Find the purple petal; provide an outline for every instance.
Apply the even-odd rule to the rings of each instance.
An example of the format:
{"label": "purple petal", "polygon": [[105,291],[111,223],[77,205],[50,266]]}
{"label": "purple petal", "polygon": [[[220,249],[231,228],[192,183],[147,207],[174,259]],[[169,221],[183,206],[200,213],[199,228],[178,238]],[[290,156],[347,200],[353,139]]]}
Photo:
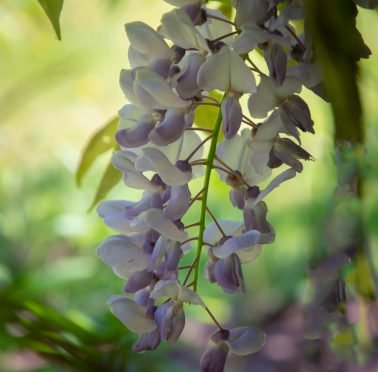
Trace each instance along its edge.
{"label": "purple petal", "polygon": [[281,45],[275,43],[268,47],[265,51],[264,55],[268,66],[269,72],[270,77],[272,78],[274,82],[277,86],[281,86],[284,81],[286,76],[287,62],[287,56],[284,50]]}
{"label": "purple petal", "polygon": [[214,264],[213,274],[216,281],[222,288],[226,293],[245,292],[244,278],[243,277],[240,260],[237,255],[234,254],[224,259],[220,259]]}
{"label": "purple petal", "polygon": [[173,344],[177,341],[183,330],[185,325],[185,316],[182,303],[175,301],[170,301],[163,304],[158,307],[155,313],[155,319],[158,325],[161,339],[166,340],[169,344]]}
{"label": "purple petal", "polygon": [[137,123],[135,127],[124,129],[119,130],[116,134],[116,139],[119,144],[123,147],[130,148],[139,147],[149,142],[148,134],[154,127],[154,123],[151,119],[150,115],[145,115],[140,118]]}
{"label": "purple petal", "polygon": [[222,119],[222,128],[225,138],[230,139],[234,137],[237,133],[241,125],[242,117],[242,111],[241,106],[237,97],[230,95],[222,101],[221,105]]}
{"label": "purple petal", "polygon": [[142,199],[138,202],[131,206],[127,207],[126,206],[124,216],[130,220],[134,219],[140,215],[143,212],[149,209],[154,208],[162,209],[163,204],[161,198],[161,194],[156,192],[152,192],[152,193],[148,191],[144,193]]}
{"label": "purple petal", "polygon": [[166,113],[163,121],[154,128],[149,134],[149,138],[151,142],[159,146],[163,146],[167,145],[176,141],[181,137],[185,130],[187,125],[185,119],[185,111],[178,109],[169,109]]}
{"label": "purple petal", "polygon": [[263,201],[259,203],[253,208],[244,208],[243,213],[244,218],[244,222],[246,230],[258,230],[261,234],[260,238],[258,242],[260,244],[268,244],[273,242],[275,238],[275,234],[274,229],[270,223],[266,219],[267,214],[268,210],[266,205]]}
{"label": "purple petal", "polygon": [[159,345],[161,340],[160,336],[160,332],[158,328],[153,331],[146,333],[140,335],[138,340],[133,346],[133,351],[138,352],[142,352],[146,351],[155,350]]}
{"label": "purple petal", "polygon": [[181,98],[185,99],[189,99],[195,96],[200,92],[200,88],[197,83],[197,77],[199,69],[206,60],[205,56],[201,54],[197,53],[192,53],[184,58],[184,64],[180,72],[174,78],[174,86],[177,92]]}
{"label": "purple petal", "polygon": [[231,189],[229,195],[229,197],[233,206],[239,209],[243,209],[244,208],[245,200],[245,196],[243,192],[239,190],[235,189]]}
{"label": "purple petal", "polygon": [[179,262],[183,255],[182,249],[180,248],[179,244],[177,244],[173,246],[167,251],[166,264],[166,265],[165,269],[170,272],[176,272]]}
{"label": "purple petal", "polygon": [[165,209],[163,213],[164,217],[172,221],[180,219],[186,212],[189,208],[191,200],[191,194],[189,188],[187,184],[181,186],[171,187],[171,196]]}
{"label": "purple petal", "polygon": [[283,121],[286,126],[288,122],[305,132],[315,133],[314,128],[313,130],[314,123],[311,117],[310,111],[306,103],[303,99],[296,95],[292,95],[287,99],[285,103],[282,107],[282,111],[286,114],[282,116]]}
{"label": "purple petal", "polygon": [[138,271],[131,274],[124,288],[124,291],[130,293],[134,293],[146,287],[151,283],[152,277],[152,273],[144,270],[142,271]]}

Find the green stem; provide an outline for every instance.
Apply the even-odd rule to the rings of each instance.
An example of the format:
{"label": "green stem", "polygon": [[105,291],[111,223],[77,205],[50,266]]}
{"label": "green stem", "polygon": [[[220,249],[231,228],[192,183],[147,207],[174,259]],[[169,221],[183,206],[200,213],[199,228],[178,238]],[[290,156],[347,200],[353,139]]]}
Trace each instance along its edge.
{"label": "green stem", "polygon": [[[202,250],[204,243],[203,238],[206,225],[206,219],[207,201],[208,193],[210,182],[211,174],[213,167],[214,160],[216,153],[216,149],[218,137],[220,131],[222,120],[221,110],[219,109],[215,123],[214,122],[213,134],[207,159],[203,190],[201,197],[202,198],[201,205],[199,232],[197,249],[195,262],[194,273],[194,281],[193,287],[194,291],[197,291],[197,286],[199,274],[200,258]],[[222,97],[222,101],[225,98],[226,94]]]}

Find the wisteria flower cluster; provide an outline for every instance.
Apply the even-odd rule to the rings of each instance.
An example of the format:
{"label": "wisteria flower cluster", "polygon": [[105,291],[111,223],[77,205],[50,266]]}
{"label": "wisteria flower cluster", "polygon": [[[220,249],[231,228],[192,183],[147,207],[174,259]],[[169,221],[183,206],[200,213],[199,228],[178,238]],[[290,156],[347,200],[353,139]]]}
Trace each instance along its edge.
{"label": "wisteria flower cluster", "polygon": [[[301,160],[311,160],[310,154],[301,147],[300,132],[314,132],[309,107],[299,95],[303,85],[321,95],[321,77],[315,63],[311,40],[305,32],[298,36],[290,21],[303,18],[302,0],[233,0],[235,18],[231,21],[219,11],[207,7],[204,0],[164,0],[173,6],[172,10],[162,16],[161,25],[155,30],[143,22],[132,22],[125,26],[130,45],[128,55],[131,69],[121,70],[120,84],[128,102],[119,112],[119,129],[115,137],[121,149],[113,154],[112,164],[122,172],[125,185],[144,192],[139,202],[121,200],[103,201],[97,211],[108,225],[120,234],[107,238],[98,249],[98,255],[120,277],[126,280],[125,295],[113,296],[108,303],[113,313],[131,331],[140,335],[134,346],[136,352],[156,349],[163,340],[174,344],[182,333],[185,323],[184,303],[202,306],[219,328],[211,336],[210,344],[201,358],[202,371],[222,371],[228,354],[247,355],[258,351],[264,344],[265,334],[253,326],[244,326],[227,329],[220,324],[201,298],[198,290],[199,262],[205,246],[208,258],[205,275],[210,282],[219,285],[225,293],[245,292],[242,265],[256,258],[265,244],[273,243],[275,236],[274,228],[267,220],[268,209],[264,199],[271,192],[304,168]],[[233,207],[242,211],[243,221],[220,220],[207,205],[211,175],[214,169],[230,188],[229,196]],[[196,109],[203,105],[212,106],[219,113],[211,129],[197,127],[194,118]],[[182,219],[194,204],[200,204],[198,220],[185,226]],[[252,60],[251,53],[256,51],[264,56],[266,63],[265,73]],[[195,259],[191,265],[179,266],[182,259],[189,250],[195,250]],[[190,181],[203,176],[203,187],[195,194]],[[209,94],[215,90],[224,92],[220,102]],[[247,98],[248,112],[240,102],[243,96]],[[206,226],[207,213],[214,222]],[[222,132],[225,139],[219,141]]]}

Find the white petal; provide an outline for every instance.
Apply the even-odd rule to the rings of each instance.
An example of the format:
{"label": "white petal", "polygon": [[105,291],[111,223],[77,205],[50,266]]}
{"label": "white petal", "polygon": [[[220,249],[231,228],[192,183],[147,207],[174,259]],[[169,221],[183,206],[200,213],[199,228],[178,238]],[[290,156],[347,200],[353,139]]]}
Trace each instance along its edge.
{"label": "white petal", "polygon": [[199,70],[197,80],[199,86],[205,90],[210,91],[216,89],[223,91],[231,91],[241,93],[251,93],[256,91],[256,86],[253,74],[251,72],[245,64],[241,57],[234,53],[228,46],[224,46],[219,52],[209,57],[205,63],[203,63]]}
{"label": "white petal", "polygon": [[219,246],[214,247],[213,250],[214,255],[219,258],[223,258],[227,257],[236,252],[242,249],[247,250],[251,249],[258,241],[261,235],[259,231],[255,230],[250,230],[239,236],[236,236],[229,239],[223,244]]}
{"label": "white petal", "polygon": [[156,208],[153,208],[141,213],[139,217],[142,220],[153,229],[157,231],[162,235],[174,241],[184,241],[187,237],[186,233],[178,229],[176,225],[168,219],[164,218],[163,214],[161,210]]}
{"label": "white petal", "polygon": [[238,327],[230,330],[230,334],[229,339],[225,341],[229,347],[231,352],[237,355],[242,356],[248,355],[256,352],[260,350],[264,345],[266,337],[264,333],[260,330],[256,328],[252,327]]}
{"label": "white petal", "polygon": [[132,104],[125,104],[118,113],[119,118],[118,129],[126,129],[131,128],[135,126],[138,120],[142,115],[146,114],[146,111]]}
{"label": "white petal", "polygon": [[208,49],[206,41],[194,25],[192,21],[183,9],[176,9],[163,15],[161,22],[161,31],[167,38],[171,40],[177,45],[185,49],[193,48],[206,51]]}
{"label": "white petal", "polygon": [[251,247],[248,249],[243,250],[239,250],[239,251],[235,253],[237,254],[241,262],[241,263],[245,263],[253,261],[253,260],[259,256],[262,250],[262,245],[260,244],[256,244],[255,246]]}
{"label": "white petal", "polygon": [[239,0],[237,4],[237,8],[236,12],[235,21],[236,25],[240,27],[246,23],[260,23],[264,21],[268,12],[270,6],[268,1],[256,0]]}
{"label": "white petal", "polygon": [[312,87],[318,84],[322,81],[322,75],[320,69],[318,65],[313,63],[299,63],[295,65],[288,68],[287,73],[296,77],[307,87]]}
{"label": "white petal", "polygon": [[205,305],[197,293],[190,289],[184,286],[176,280],[160,280],[155,286],[151,292],[150,297],[154,299],[158,299],[162,297],[167,297],[175,299],[184,302],[192,303],[193,304],[197,304],[205,307]]}
{"label": "white petal", "polygon": [[257,88],[257,93],[251,95],[249,99],[248,104],[249,111],[252,116],[257,118],[261,118],[265,117],[268,113],[270,111],[278,104],[278,100],[275,94],[275,88],[273,83],[271,79],[267,77],[261,77],[261,80]]}
{"label": "white petal", "polygon": [[130,66],[132,69],[137,67],[148,66],[153,60],[152,61],[152,56],[141,52],[135,48],[131,45],[130,44],[128,51],[128,58]]}
{"label": "white petal", "polygon": [[287,76],[285,80],[281,86],[275,86],[276,96],[281,100],[291,95],[296,93],[300,93],[302,87],[301,83],[298,79],[298,78],[290,76]]}
{"label": "white petal", "polygon": [[230,73],[231,87],[230,87],[233,92],[244,93],[251,93],[256,92],[256,84],[253,73],[250,70],[245,64],[242,58],[230,49],[227,47],[230,58]]}
{"label": "white petal", "polygon": [[256,199],[252,202],[248,200],[246,204],[247,207],[251,208],[255,205],[261,201],[271,192],[276,188],[283,182],[292,178],[295,177],[296,173],[295,169],[289,168],[280,174],[272,180],[266,188],[262,191],[260,193]]}
{"label": "white petal", "polygon": [[173,93],[172,90],[166,81],[158,74],[146,68],[139,68],[136,72],[135,80],[157,101],[167,109],[172,107],[181,108],[186,107],[191,103],[183,100]]}
{"label": "white petal", "polygon": [[257,131],[253,137],[251,143],[266,141],[271,141],[275,139],[279,132],[283,130],[284,126],[278,110],[272,113],[267,120],[262,123],[258,128]]}
{"label": "white petal", "polygon": [[173,280],[160,280],[154,287],[150,294],[150,297],[156,300],[157,300],[162,297],[166,297],[176,299],[178,295],[179,291],[179,286],[177,280],[171,279]]}
{"label": "white petal", "polygon": [[142,106],[139,99],[136,95],[134,91],[134,87],[135,69],[132,70],[128,69],[122,69],[120,73],[120,80],[119,78],[121,88],[124,94],[128,101],[138,106]]}
{"label": "white petal", "polygon": [[259,43],[263,43],[269,40],[269,34],[258,26],[253,24],[247,24],[242,30],[241,34],[235,39],[232,45],[233,48],[236,53],[241,54],[249,53],[251,51],[256,48]]}
{"label": "white petal", "polygon": [[266,171],[267,166],[269,159],[269,154],[271,150],[272,146],[272,142],[268,141],[265,141],[261,142],[254,142],[251,146],[251,155],[250,162],[253,168],[257,174],[264,175]]}
{"label": "white petal", "polygon": [[97,254],[100,258],[100,259],[113,268],[118,275],[122,277],[128,277],[128,274],[132,271],[140,271],[146,269],[148,264],[148,255],[144,253],[142,248],[136,244],[135,240],[125,236],[120,235],[118,236],[113,236],[105,240],[97,249]]}
{"label": "white petal", "polygon": [[157,325],[155,321],[151,318],[146,315],[141,307],[131,299],[123,296],[112,296],[108,302],[108,304],[112,312],[130,331],[138,333],[145,333],[150,332],[156,329]]}
{"label": "white petal", "polygon": [[171,58],[173,55],[173,53],[168,46],[161,35],[148,25],[142,22],[136,21],[138,22],[132,22],[125,25],[125,29],[129,40],[132,47],[142,53],[148,54],[152,54],[156,59]]}
{"label": "white petal", "polygon": [[205,90],[210,91],[217,89],[223,91],[227,91],[230,87],[230,81],[229,77],[230,71],[230,65],[229,56],[226,50],[226,47],[223,47],[218,53],[214,54],[207,58],[206,62],[203,63],[198,72],[197,80],[198,86]]}
{"label": "white petal", "polygon": [[113,154],[112,159],[112,163],[114,167],[120,170],[124,173],[124,180],[125,184],[132,188],[145,190],[150,191],[159,191],[160,187],[152,184],[145,176],[136,170],[133,162],[136,155],[128,151],[118,151]]}
{"label": "white petal", "polygon": [[190,172],[183,172],[173,165],[170,162],[163,152],[162,152],[156,148],[151,147],[147,147],[142,150],[143,155],[137,158],[135,165],[136,169],[140,171],[144,171],[149,170],[157,172],[163,181],[167,184],[173,186],[180,186],[185,184],[189,182],[192,178]]}
{"label": "white petal", "polygon": [[[213,222],[207,226],[204,232],[204,241],[210,244],[214,244],[218,242],[223,236],[220,231],[216,224]],[[241,232],[242,228],[243,228],[243,224],[237,221],[223,220],[219,220],[220,225],[225,234],[231,236],[236,235]]]}

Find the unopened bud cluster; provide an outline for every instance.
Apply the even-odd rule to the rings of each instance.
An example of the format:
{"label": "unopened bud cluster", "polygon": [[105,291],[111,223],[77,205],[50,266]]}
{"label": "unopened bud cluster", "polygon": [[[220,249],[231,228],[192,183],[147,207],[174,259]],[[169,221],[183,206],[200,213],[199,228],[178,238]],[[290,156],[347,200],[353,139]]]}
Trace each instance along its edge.
{"label": "unopened bud cluster", "polygon": [[[201,360],[202,371],[222,371],[228,354],[247,355],[257,351],[263,346],[265,336],[259,329],[249,326],[225,329],[216,320],[199,295],[197,286],[199,265],[202,247],[208,258],[205,275],[210,282],[218,284],[226,293],[245,292],[242,265],[258,256],[263,246],[275,240],[275,230],[267,220],[268,208],[263,199],[279,185],[303,170],[302,161],[312,158],[300,145],[300,132],[314,132],[309,107],[298,95],[303,85],[317,93],[321,91],[321,78],[314,61],[311,41],[305,33],[297,36],[290,20],[303,18],[302,1],[248,0],[233,1],[235,19],[229,20],[219,11],[207,8],[202,0],[165,0],[175,8],[162,16],[161,24],[156,31],[142,21],[126,24],[126,31],[130,44],[128,55],[131,69],[121,70],[120,85],[129,103],[119,111],[119,129],[115,136],[122,150],[113,154],[112,164],[123,173],[126,186],[143,191],[143,197],[137,202],[124,200],[104,201],[97,209],[107,225],[120,234],[107,238],[98,249],[98,255],[120,277],[126,279],[125,295],[113,296],[109,301],[110,309],[130,330],[140,335],[134,347],[136,351],[154,350],[162,341],[176,342],[183,330],[185,323],[184,303],[201,306],[210,314],[218,328]],[[207,204],[211,171],[218,172],[221,180],[229,184],[231,205],[242,211],[243,221],[225,220],[213,214]],[[208,105],[219,111],[218,118],[211,129],[198,128],[194,122],[195,110],[202,105]],[[200,219],[185,227],[182,218],[196,202],[201,205]],[[266,67],[262,72],[250,58],[250,52],[257,50],[265,57]],[[196,250],[196,259],[188,267],[180,267],[181,258],[190,250]],[[204,187],[196,195],[190,188],[191,179],[204,177]],[[223,99],[219,102],[209,95],[214,90],[224,92]],[[246,94],[249,110],[244,112],[239,99]],[[206,226],[204,216],[208,213],[214,222]],[[275,176],[271,177],[273,168],[283,168]],[[266,180],[268,184],[263,190],[258,186]],[[217,141],[223,131],[224,141]]]}

